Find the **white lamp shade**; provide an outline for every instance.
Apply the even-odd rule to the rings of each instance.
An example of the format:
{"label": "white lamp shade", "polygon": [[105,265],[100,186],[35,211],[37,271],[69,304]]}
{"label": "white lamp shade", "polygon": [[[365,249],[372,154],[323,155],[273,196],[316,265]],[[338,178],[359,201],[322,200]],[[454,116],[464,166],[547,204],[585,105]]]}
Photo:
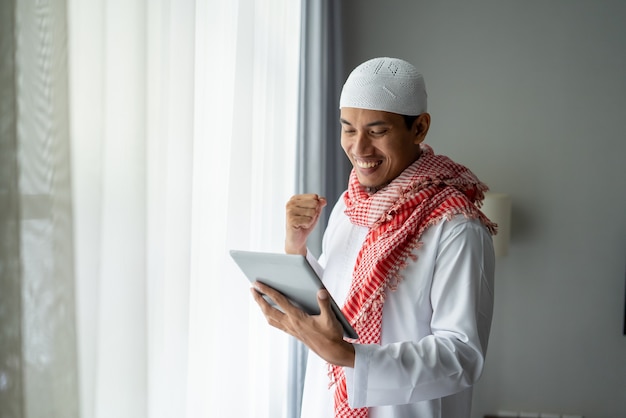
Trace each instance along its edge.
{"label": "white lamp shade", "polygon": [[501,257],[508,254],[508,250],[510,238],[511,220],[511,199],[509,195],[502,193],[486,192],[481,210],[490,220],[498,225],[498,233],[493,237],[494,249],[496,257]]}

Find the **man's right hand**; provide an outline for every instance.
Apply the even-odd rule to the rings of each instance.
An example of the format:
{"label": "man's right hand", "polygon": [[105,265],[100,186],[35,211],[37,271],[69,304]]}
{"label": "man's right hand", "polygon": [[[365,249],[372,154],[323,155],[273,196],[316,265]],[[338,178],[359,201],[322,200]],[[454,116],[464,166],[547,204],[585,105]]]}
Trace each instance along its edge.
{"label": "man's right hand", "polygon": [[285,252],[289,254],[297,254],[306,255],[306,244],[307,238],[317,223],[322,210],[327,204],[327,199],[316,194],[300,194],[292,197],[286,204],[286,229]]}

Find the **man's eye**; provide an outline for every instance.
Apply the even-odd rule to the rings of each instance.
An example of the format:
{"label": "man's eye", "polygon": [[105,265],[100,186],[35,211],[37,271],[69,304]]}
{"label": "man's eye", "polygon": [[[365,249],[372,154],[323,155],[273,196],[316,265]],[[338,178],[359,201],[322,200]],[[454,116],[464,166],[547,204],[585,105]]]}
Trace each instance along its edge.
{"label": "man's eye", "polygon": [[380,130],[378,131],[371,131],[372,136],[373,135],[377,135],[378,136],[383,135],[387,133],[387,130]]}
{"label": "man's eye", "polygon": [[355,133],[355,130],[349,129],[344,129],[343,132],[347,134],[351,134]]}

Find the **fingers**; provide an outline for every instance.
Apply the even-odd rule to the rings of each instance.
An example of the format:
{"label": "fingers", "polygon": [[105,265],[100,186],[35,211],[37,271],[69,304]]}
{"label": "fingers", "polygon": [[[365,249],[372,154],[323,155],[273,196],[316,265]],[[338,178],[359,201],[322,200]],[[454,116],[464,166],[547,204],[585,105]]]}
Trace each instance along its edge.
{"label": "fingers", "polygon": [[261,309],[262,312],[265,317],[268,324],[283,331],[288,332],[282,324],[284,313],[274,307],[266,300],[264,296],[265,292],[262,292],[255,282],[255,287],[250,289],[254,299]]}
{"label": "fingers", "polygon": [[316,194],[303,194],[294,196],[286,203],[286,224],[285,253],[306,255],[306,242],[309,235],[317,223],[322,210],[327,204],[327,200]]}
{"label": "fingers", "polygon": [[324,289],[318,291],[317,297],[318,299],[318,305],[320,309],[320,317],[324,318],[328,328],[336,330],[335,332],[339,333],[340,338],[342,338],[343,330],[341,325],[335,314],[332,309],[331,304],[330,297],[328,291]]}
{"label": "fingers", "polygon": [[[343,332],[342,327],[331,308],[331,298],[326,290],[319,291],[317,295],[320,315],[308,315],[290,303],[288,299],[279,292],[259,282],[255,282],[252,292],[255,300],[260,306],[268,324],[283,331],[299,340],[325,360],[333,364],[350,367],[354,367],[354,347],[343,339]],[[271,298],[280,308],[283,312],[271,306],[263,297],[260,292]]]}
{"label": "fingers", "polygon": [[[268,313],[273,315],[282,317],[286,313],[292,313],[298,310],[284,295],[271,287],[259,282],[255,282],[253,290],[256,292],[255,298],[261,307],[266,317]],[[275,308],[262,297],[263,294],[271,299],[279,309]],[[262,302],[257,299],[260,298]],[[280,313],[280,316],[276,313]]]}
{"label": "fingers", "polygon": [[[272,288],[260,282],[255,282],[254,286],[251,290],[255,300],[260,307],[269,325],[281,330],[293,336],[298,337],[298,324],[302,318],[307,315],[292,304],[284,295]],[[273,301],[279,309],[276,308],[266,301],[263,295],[265,295]]]}
{"label": "fingers", "polygon": [[287,222],[287,227],[298,229],[308,229],[313,227],[317,221],[322,210],[327,204],[327,199],[316,194],[300,194],[292,197],[286,204]]}
{"label": "fingers", "polygon": [[319,290],[317,296],[318,300],[318,304],[320,308],[320,313],[323,315],[334,314],[331,309],[330,300],[327,290],[321,289],[323,290]]}

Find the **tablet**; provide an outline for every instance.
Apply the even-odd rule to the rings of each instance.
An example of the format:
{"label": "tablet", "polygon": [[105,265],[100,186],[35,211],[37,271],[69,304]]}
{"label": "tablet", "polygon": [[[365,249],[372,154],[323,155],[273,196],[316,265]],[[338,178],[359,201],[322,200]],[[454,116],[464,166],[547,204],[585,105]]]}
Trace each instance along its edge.
{"label": "tablet", "polygon": [[[258,281],[267,285],[282,293],[295,305],[310,315],[318,315],[320,312],[317,300],[317,292],[325,287],[316,272],[303,255],[255,252],[251,251],[231,250],[230,255],[251,283]],[[343,314],[331,295],[330,299],[331,307],[342,326],[346,337],[353,339],[358,339],[358,335]],[[264,295],[265,299],[273,306],[279,309],[270,298]]]}

